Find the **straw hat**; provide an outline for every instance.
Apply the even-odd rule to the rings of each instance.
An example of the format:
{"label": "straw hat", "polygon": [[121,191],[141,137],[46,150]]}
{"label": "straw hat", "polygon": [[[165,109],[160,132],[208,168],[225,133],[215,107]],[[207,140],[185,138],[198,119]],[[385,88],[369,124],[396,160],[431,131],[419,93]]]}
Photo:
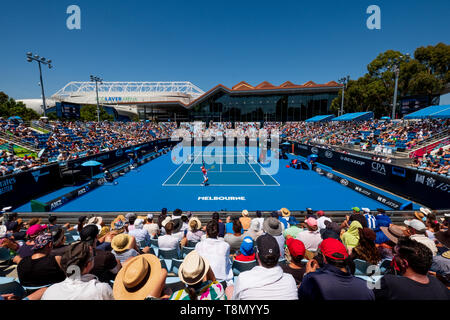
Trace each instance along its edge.
{"label": "straw hat", "polygon": [[200,230],[202,225],[201,221],[196,217],[192,217],[189,221],[188,226],[190,231],[194,230],[193,229],[191,226],[191,224],[194,220],[195,222],[196,220],[197,226],[196,230]]}
{"label": "straw hat", "polygon": [[447,251],[442,254],[442,258],[443,257],[447,259],[450,259],[450,250]]}
{"label": "straw hat", "polygon": [[193,250],[185,257],[183,263],[179,266],[178,276],[182,282],[188,285],[194,285],[202,281],[202,280],[206,275],[210,267],[209,262],[205,259],[198,255],[197,251]]}
{"label": "straw hat", "polygon": [[155,255],[147,254],[143,254],[137,256],[132,259],[120,270],[115,279],[113,289],[113,295],[116,300],[143,300],[158,287],[161,274],[161,264],[159,259]]}
{"label": "straw hat", "polygon": [[120,253],[126,251],[131,241],[131,236],[127,235],[129,234],[122,233],[122,234],[117,235],[112,239],[111,246],[114,250],[116,253]]}
{"label": "straw hat", "polygon": [[291,213],[290,212],[287,208],[281,208],[280,210],[283,217],[289,217]]}
{"label": "straw hat", "polygon": [[120,220],[124,222],[125,224],[126,218],[125,220],[125,216],[121,215],[118,215],[111,223],[111,230],[115,229],[114,228],[115,223]]}
{"label": "straw hat", "polygon": [[422,220],[424,218],[424,214],[422,212],[416,211],[415,210],[414,214],[417,219]]}
{"label": "straw hat", "polygon": [[389,227],[380,227],[380,229],[392,242],[397,243],[399,238],[403,236],[404,236],[404,231],[405,229],[399,226],[391,224]]}

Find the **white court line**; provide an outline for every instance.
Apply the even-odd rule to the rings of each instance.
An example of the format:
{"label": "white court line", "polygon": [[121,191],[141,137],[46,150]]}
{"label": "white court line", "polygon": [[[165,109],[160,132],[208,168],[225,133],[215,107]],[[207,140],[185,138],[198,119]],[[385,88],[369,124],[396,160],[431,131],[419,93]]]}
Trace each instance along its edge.
{"label": "white court line", "polygon": [[196,159],[197,159],[200,154],[196,156],[191,164],[184,174],[178,182],[177,184],[178,186],[187,173],[188,171],[189,173],[189,170],[193,165],[194,164]]}
{"label": "white court line", "polygon": [[[216,171],[212,170],[208,172],[213,173],[220,173],[218,172],[225,173],[229,173],[227,172],[232,173],[253,173],[253,171]],[[200,173],[203,171],[192,171],[192,170],[190,172],[196,173]]]}
{"label": "white court line", "polygon": [[[228,187],[249,187],[247,186],[256,187],[278,187],[281,185],[265,185],[257,184],[259,185],[249,184],[208,184],[208,187],[215,187],[219,186]],[[202,186],[203,188],[203,184],[183,184],[179,185],[175,184],[167,184],[164,186],[175,187]]]}
{"label": "white court line", "polygon": [[187,164],[186,162],[184,163],[182,163],[169,177],[164,181],[162,185],[164,186],[167,181],[180,169],[183,165]]}
{"label": "white court line", "polygon": [[256,172],[247,160],[247,158],[246,160],[244,155],[245,162],[246,161],[255,174],[260,180],[264,185],[264,186],[266,185],[262,179],[261,178]]}
{"label": "white court line", "polygon": [[259,162],[256,162],[256,164],[258,164],[261,168],[263,170],[267,173],[267,175],[271,177],[274,182],[278,185],[279,185],[278,181],[271,176],[273,175],[271,175],[266,171],[264,167],[263,168]]}

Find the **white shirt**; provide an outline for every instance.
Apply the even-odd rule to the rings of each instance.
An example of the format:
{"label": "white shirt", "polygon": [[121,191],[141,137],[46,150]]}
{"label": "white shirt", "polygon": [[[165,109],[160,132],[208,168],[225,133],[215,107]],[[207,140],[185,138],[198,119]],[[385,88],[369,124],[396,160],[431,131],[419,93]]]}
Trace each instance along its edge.
{"label": "white shirt", "polygon": [[317,223],[319,230],[326,229],[325,221],[329,221],[331,222],[333,221],[329,218],[325,216],[322,216],[317,219]]}
{"label": "white shirt", "polygon": [[159,229],[158,224],[154,223],[149,223],[151,224],[146,224],[142,227],[146,230],[147,230],[151,237],[154,238],[157,233]]}
{"label": "white shirt", "polygon": [[240,273],[235,282],[232,300],[297,300],[298,298],[297,287],[294,279],[291,274],[284,273],[280,266],[278,265],[272,268],[265,268],[261,266],[257,266],[250,270]]}
{"label": "white shirt", "polygon": [[209,263],[214,274],[216,278],[220,281],[226,280],[228,285],[232,285],[233,278],[233,274],[231,266],[231,262],[229,256],[230,252],[230,248],[229,244],[222,240],[211,238],[207,238],[196,244],[195,249],[200,256],[206,259]]}
{"label": "white shirt", "polygon": [[174,249],[178,249],[179,247],[179,241],[178,237],[171,235],[163,235],[165,236],[160,236],[158,239],[158,247],[161,249],[169,249],[167,250]]}
{"label": "white shirt", "polygon": [[62,282],[51,285],[44,293],[41,300],[114,300],[112,288],[106,283],[100,282],[93,274],[84,274],[80,279],[74,280],[70,278],[67,278]]}
{"label": "white shirt", "polygon": [[305,249],[311,251],[317,251],[318,247],[322,241],[321,235],[320,234],[318,230],[317,231],[313,231],[305,230],[307,231],[302,231],[297,235],[297,239],[301,241],[302,241],[305,246]]}

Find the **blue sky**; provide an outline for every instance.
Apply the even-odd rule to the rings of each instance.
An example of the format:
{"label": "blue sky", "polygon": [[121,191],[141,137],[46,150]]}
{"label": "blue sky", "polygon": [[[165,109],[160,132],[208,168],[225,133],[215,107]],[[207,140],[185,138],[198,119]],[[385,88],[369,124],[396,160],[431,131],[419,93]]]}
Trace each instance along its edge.
{"label": "blue sky", "polygon": [[[333,1],[233,1],[163,1],[111,0],[107,1],[53,0],[23,1],[0,1],[0,90],[17,99],[40,97],[38,65],[26,62],[25,53],[29,51],[53,60],[54,69],[44,69],[44,83],[47,97],[71,81],[88,81],[90,74],[100,75],[105,81],[191,81],[205,91],[220,83],[229,87],[243,80],[253,85],[268,81],[276,85],[288,80],[300,84],[311,80],[321,84],[349,74],[354,79],[366,72],[366,66],[379,53],[389,49],[393,49],[412,54],[417,47],[441,42],[450,43],[448,16],[450,0],[418,1],[369,1],[361,0]],[[68,30],[66,26],[66,8],[74,3],[81,8],[81,30]],[[366,28],[367,7],[374,4],[381,8],[381,30],[370,30]]]}

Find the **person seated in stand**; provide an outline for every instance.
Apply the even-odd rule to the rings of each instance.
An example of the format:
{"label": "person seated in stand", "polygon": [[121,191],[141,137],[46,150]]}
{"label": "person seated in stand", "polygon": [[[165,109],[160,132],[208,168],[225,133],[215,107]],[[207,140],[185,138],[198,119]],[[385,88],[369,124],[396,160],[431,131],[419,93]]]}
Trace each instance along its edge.
{"label": "person seated in stand", "polygon": [[208,261],[202,257],[194,250],[185,257],[182,264],[180,265],[178,274],[180,279],[186,286],[185,288],[177,291],[171,295],[170,300],[227,300],[226,292],[221,284],[217,281]]}
{"label": "person seated in stand", "polygon": [[63,281],[66,277],[64,272],[61,268],[61,256],[52,256],[51,253],[53,243],[51,234],[47,233],[43,233],[34,238],[33,254],[20,260],[17,267],[17,273],[21,285],[32,287],[44,286]]}
{"label": "person seated in stand", "polygon": [[146,220],[146,222],[143,227],[149,234],[151,238],[151,239],[155,239],[159,236],[160,232],[159,226],[158,225],[154,220],[153,214],[148,214]]}
{"label": "person seated in stand", "polygon": [[246,236],[243,240],[240,247],[239,251],[236,253],[235,260],[240,261],[255,261],[254,244],[252,237]]}
{"label": "person seated in stand", "polygon": [[375,297],[372,291],[368,287],[366,281],[355,277],[352,273],[352,261],[344,245],[337,239],[329,238],[322,241],[319,247],[318,255],[313,259],[308,261],[303,279],[298,291],[298,298],[302,301],[344,300],[374,300]]}
{"label": "person seated in stand", "polygon": [[297,288],[299,287],[302,281],[305,270],[304,266],[302,265],[302,261],[305,255],[306,251],[304,244],[300,241],[289,235],[288,234],[286,241],[285,255],[288,262],[287,264],[282,264],[281,267],[284,273],[288,273],[292,275],[296,282]]}
{"label": "person seated in stand", "polygon": [[47,230],[47,226],[45,225],[36,224],[29,227],[26,232],[26,242],[18,249],[17,254],[13,259],[13,262],[17,264],[21,261],[20,260],[26,257],[32,256],[34,252],[33,249],[34,243],[34,239],[39,235]]}
{"label": "person seated in stand", "polygon": [[195,249],[199,255],[208,260],[216,277],[220,281],[226,281],[228,286],[233,286],[233,275],[230,258],[230,245],[223,240],[218,239],[219,226],[217,220],[210,220],[206,226],[206,238],[196,244]]}
{"label": "person seated in stand", "polygon": [[202,237],[204,236],[204,233],[201,229],[202,225],[200,220],[196,217],[192,217],[189,221],[188,226],[188,230],[186,234],[186,237],[187,241],[197,242],[201,241]]}
{"label": "person seated in stand", "polygon": [[[134,237],[124,233],[115,236],[112,240],[111,244],[112,252],[115,256],[120,262],[123,267],[128,260],[140,254],[136,245]],[[148,253],[149,251],[145,252]]]}
{"label": "person seated in stand", "polygon": [[235,282],[232,299],[235,300],[297,300],[297,289],[295,281],[292,275],[284,272],[278,264],[280,254],[280,248],[276,239],[269,234],[265,234],[258,237],[256,241],[256,259],[259,265],[248,271],[245,271],[240,273]]}
{"label": "person seated in stand", "polygon": [[147,230],[143,228],[144,224],[144,220],[139,218],[134,221],[134,227],[133,229],[129,231],[129,235],[134,237],[137,243],[144,243],[144,247],[146,247],[150,245],[150,236]]}
{"label": "person seated in stand", "polygon": [[379,287],[374,289],[376,300],[450,300],[450,291],[435,277],[428,274],[433,262],[433,255],[430,249],[423,244],[406,237],[400,237],[394,249],[395,255],[392,262],[396,275],[386,274],[381,279]]}
{"label": "person seated in stand", "polygon": [[[87,242],[78,242],[71,244],[61,258],[61,266],[67,276],[65,280],[59,283],[54,284],[49,287],[42,296],[41,300],[114,300],[113,296],[113,292],[109,284],[100,282],[95,276],[90,273],[94,265],[94,256],[93,249]],[[78,267],[82,274],[76,274],[71,268],[74,266]]]}
{"label": "person seated in stand", "polygon": [[233,254],[237,251],[238,251],[243,240],[244,236],[242,233],[242,225],[239,219],[235,217],[233,220],[233,234],[229,233],[224,236],[224,241],[230,245],[230,253]]}
{"label": "person seated in stand", "polygon": [[428,247],[431,251],[434,257],[435,256],[437,255],[438,250],[434,241],[427,237],[426,232],[427,230],[425,225],[423,222],[416,219],[412,219],[410,220],[405,220],[404,223],[407,227],[407,231],[406,234],[409,235],[409,238],[416,241],[421,243]]}

